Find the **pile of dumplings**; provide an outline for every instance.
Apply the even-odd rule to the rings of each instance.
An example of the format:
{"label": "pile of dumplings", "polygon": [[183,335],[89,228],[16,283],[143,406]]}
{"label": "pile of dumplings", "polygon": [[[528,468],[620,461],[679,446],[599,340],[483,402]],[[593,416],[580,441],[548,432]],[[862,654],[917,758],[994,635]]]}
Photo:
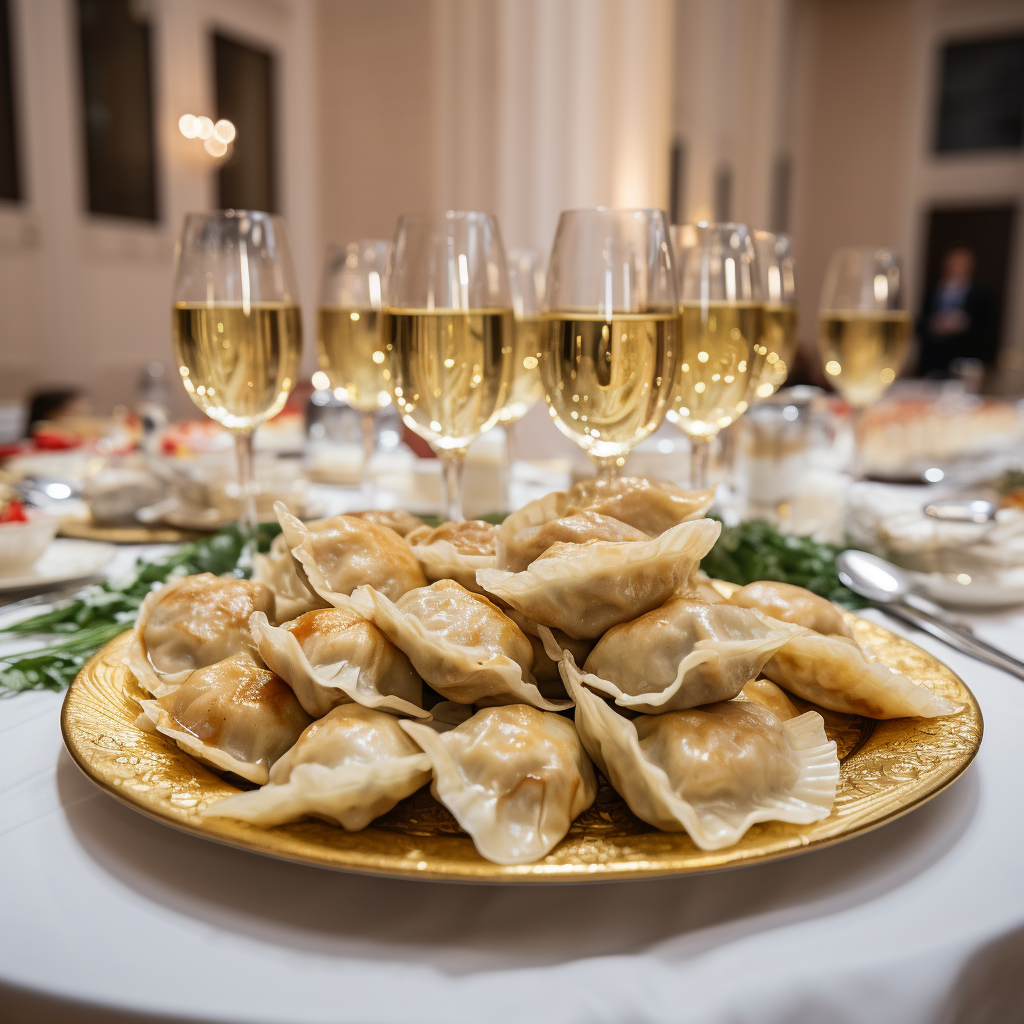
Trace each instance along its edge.
{"label": "pile of dumplings", "polygon": [[771,820],[807,824],[829,816],[835,797],[840,763],[818,712],[798,713],[786,691],[826,709],[878,718],[953,715],[960,707],[882,665],[855,643],[838,608],[802,588],[767,581],[738,587],[704,578],[698,566],[719,536],[720,524],[706,517],[713,495],[642,478],[587,481],[527,505],[496,527],[483,522],[450,522],[433,529],[407,513],[374,511],[303,523],[278,504],[281,532],[248,580],[202,574],[173,580],[146,597],[127,664],[147,694],[137,724],[171,739],[200,762],[258,785],[205,807],[202,813],[270,827],[311,815],[357,831],[427,784],[487,859],[500,864],[532,863],[550,853],[597,794],[596,766],[637,817],[663,831],[685,831],[699,848],[712,851],[736,843],[753,823]]}

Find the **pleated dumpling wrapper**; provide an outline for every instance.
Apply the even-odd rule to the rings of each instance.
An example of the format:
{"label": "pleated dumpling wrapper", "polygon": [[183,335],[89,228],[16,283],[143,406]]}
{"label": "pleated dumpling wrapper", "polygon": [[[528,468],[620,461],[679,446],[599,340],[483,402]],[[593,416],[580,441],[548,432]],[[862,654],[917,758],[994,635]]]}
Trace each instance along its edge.
{"label": "pleated dumpling wrapper", "polygon": [[423,520],[404,510],[398,509],[371,509],[346,513],[349,515],[390,529],[403,537],[407,537],[409,533],[424,526]]}
{"label": "pleated dumpling wrapper", "polygon": [[249,616],[257,610],[272,618],[275,613],[275,596],[268,587],[255,582],[203,573],[172,580],[146,596],[139,611],[134,630],[136,638],[125,661],[141,686],[155,697],[162,697],[182,684],[194,670],[209,666],[238,653],[255,653],[255,643],[248,628]]}
{"label": "pleated dumpling wrapper", "polygon": [[573,820],[593,803],[597,789],[595,772],[570,720],[522,704],[480,710],[464,723],[442,735],[427,726],[404,720],[399,725],[421,746],[433,765],[432,794],[453,813],[482,856],[495,863],[510,865],[534,862],[549,853],[566,835]]}
{"label": "pleated dumpling wrapper", "polygon": [[605,700],[570,678],[566,683],[576,702],[575,725],[588,753],[637,817],[664,831],[686,831],[699,849],[716,850],[735,844],[754,823],[775,820],[805,825],[828,817],[834,802],[840,772],[836,744],[826,738],[822,717],[813,711],[784,722],[762,704],[747,700],[724,701],[688,710],[630,719],[615,711]]}
{"label": "pleated dumpling wrapper", "polygon": [[521,572],[556,543],[583,543],[594,540],[613,541],[647,541],[647,535],[634,527],[610,517],[587,511],[583,511],[570,515],[565,514],[565,502],[567,497],[564,493],[554,492],[532,502],[507,517],[496,533],[496,568],[513,572]]}
{"label": "pleated dumpling wrapper", "polygon": [[407,592],[426,585],[426,578],[409,544],[393,530],[359,518],[341,515],[306,525],[289,513],[283,503],[277,502],[274,506],[291,554],[302,567],[313,590],[328,604],[339,607],[348,607],[348,597],[357,586],[370,585],[392,599],[397,599]]}
{"label": "pleated dumpling wrapper", "polygon": [[446,579],[407,594],[395,603],[369,587],[360,588],[352,595],[354,609],[368,618],[405,654],[424,681],[445,698],[456,703],[490,705],[525,703],[554,712],[572,706],[568,701],[547,701],[541,694],[531,673],[533,648],[519,627],[488,599]]}
{"label": "pleated dumpling wrapper", "polygon": [[800,628],[766,618],[754,610],[710,604],[678,596],[654,611],[610,629],[593,648],[580,672],[571,656],[561,660],[562,672],[615,700],[622,707],[648,714],[676,711],[736,697],[748,681],[756,677],[766,663]]}
{"label": "pleated dumpling wrapper", "polygon": [[403,732],[394,716],[355,704],[341,705],[305,729],[296,743],[270,770],[269,783],[258,790],[230,796],[204,809],[204,815],[241,819],[260,826],[273,826],[311,815],[336,823],[350,831],[358,831],[431,780],[431,763],[418,746]]}
{"label": "pleated dumpling wrapper", "polygon": [[686,490],[670,482],[642,477],[626,477],[608,478],[594,477],[577,482],[566,494],[568,513],[586,510],[616,519],[640,530],[650,537],[654,537],[682,522],[699,519],[705,516],[714,501],[714,489]]}
{"label": "pleated dumpling wrapper", "polygon": [[497,527],[484,521],[470,520],[446,522],[435,528],[424,525],[408,534],[407,539],[428,581],[432,583],[444,579],[453,579],[468,590],[480,592],[476,579],[476,571],[481,568],[491,568],[496,566],[496,541]]}
{"label": "pleated dumpling wrapper", "polygon": [[268,781],[270,768],[293,745],[312,719],[302,708],[293,692],[283,680],[245,654],[238,654],[192,673],[181,686],[158,700],[140,700],[143,711],[137,722],[140,727],[158,732],[172,739],[184,750],[204,763],[262,785]]}
{"label": "pleated dumpling wrapper", "polygon": [[730,605],[758,610],[772,618],[802,626],[818,633],[839,635],[850,638],[853,634],[846,622],[840,609],[826,599],[802,587],[775,581],[757,581],[732,591],[725,601]]}
{"label": "pleated dumpling wrapper", "polygon": [[350,608],[327,608],[312,611],[281,627],[272,626],[263,613],[254,613],[250,621],[250,628],[263,661],[291,687],[305,711],[316,718],[324,716],[334,707],[352,702],[391,713],[427,718],[430,714],[422,709],[422,682],[406,656],[371,622]]}
{"label": "pleated dumpling wrapper", "polygon": [[287,537],[282,533],[273,538],[268,554],[254,553],[252,579],[269,587],[275,594],[275,623],[289,622],[310,610],[330,606],[309,585],[304,570],[293,557],[288,547]]}
{"label": "pleated dumpling wrapper", "polygon": [[615,542],[593,541],[582,544],[555,544],[525,570],[515,574],[498,570],[479,570],[477,580],[485,590],[540,625],[556,628],[579,640],[599,637],[613,626],[630,621],[659,606],[675,593],[689,592],[698,565],[717,540],[722,526],[715,520],[703,519],[679,524],[652,540]]}

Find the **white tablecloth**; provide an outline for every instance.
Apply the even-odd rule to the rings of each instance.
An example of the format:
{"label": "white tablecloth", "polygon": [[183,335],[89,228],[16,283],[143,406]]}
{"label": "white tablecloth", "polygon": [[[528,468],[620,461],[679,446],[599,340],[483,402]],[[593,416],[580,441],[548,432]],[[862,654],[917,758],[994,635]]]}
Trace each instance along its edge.
{"label": "white tablecloth", "polygon": [[[901,1024],[1007,1024],[1024,1020],[1024,684],[916,633],[912,638],[948,662],[975,690],[985,717],[985,739],[975,763],[947,792],[893,824],[835,847],[761,866],[671,880],[527,888],[384,880],[291,865],[183,835],[122,805],[87,782],[63,748],[58,723],[61,695],[35,692],[0,699],[0,1021],[126,1021],[138,1019],[274,1022],[506,1022],[696,1022],[778,1024],[861,1021]],[[1024,656],[1024,615],[975,616],[981,635]]]}

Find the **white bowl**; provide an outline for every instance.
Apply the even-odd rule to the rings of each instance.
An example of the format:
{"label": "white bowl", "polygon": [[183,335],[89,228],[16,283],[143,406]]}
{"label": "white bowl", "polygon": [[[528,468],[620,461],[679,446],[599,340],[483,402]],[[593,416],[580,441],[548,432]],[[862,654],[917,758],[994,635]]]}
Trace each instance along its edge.
{"label": "white bowl", "polygon": [[25,572],[38,560],[55,536],[58,525],[57,518],[33,509],[27,509],[28,522],[10,522],[0,523],[0,577],[16,576]]}

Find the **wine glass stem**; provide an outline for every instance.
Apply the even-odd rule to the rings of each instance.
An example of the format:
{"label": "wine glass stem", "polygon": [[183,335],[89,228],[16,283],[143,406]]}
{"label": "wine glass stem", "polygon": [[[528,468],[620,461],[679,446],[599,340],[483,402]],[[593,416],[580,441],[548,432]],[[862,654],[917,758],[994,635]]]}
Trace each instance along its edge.
{"label": "wine glass stem", "polygon": [[448,519],[452,521],[460,521],[464,519],[463,510],[463,501],[465,450],[456,452],[446,452],[440,455],[442,470],[442,502]]}
{"label": "wine glass stem", "polygon": [[250,568],[253,564],[253,555],[256,549],[257,518],[254,473],[254,430],[235,433],[234,439],[238,473],[240,502],[238,526],[243,538],[243,546],[238,563],[238,568]]}
{"label": "wine glass stem", "polygon": [[852,411],[852,427],[853,443],[852,454],[849,466],[849,475],[856,481],[863,479],[865,471],[864,450],[864,407],[855,407]]}
{"label": "wine glass stem", "polygon": [[601,458],[591,455],[591,459],[595,465],[597,472],[597,478],[605,480],[609,480],[617,478],[620,474],[620,466],[618,463],[618,457],[614,456]]}
{"label": "wine glass stem", "polygon": [[506,498],[506,508],[512,509],[512,496],[513,468],[518,455],[516,427],[516,421],[502,423],[506,439],[503,468],[503,479]]}
{"label": "wine glass stem", "polygon": [[364,457],[361,476],[361,489],[364,501],[368,509],[374,507],[375,493],[374,483],[371,471],[371,461],[375,448],[375,433],[376,411],[368,411],[363,413],[361,420],[361,425],[364,449]]}
{"label": "wine glass stem", "polygon": [[690,435],[691,452],[690,461],[690,487],[696,489],[702,489],[709,487],[710,456],[712,437]]}

